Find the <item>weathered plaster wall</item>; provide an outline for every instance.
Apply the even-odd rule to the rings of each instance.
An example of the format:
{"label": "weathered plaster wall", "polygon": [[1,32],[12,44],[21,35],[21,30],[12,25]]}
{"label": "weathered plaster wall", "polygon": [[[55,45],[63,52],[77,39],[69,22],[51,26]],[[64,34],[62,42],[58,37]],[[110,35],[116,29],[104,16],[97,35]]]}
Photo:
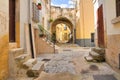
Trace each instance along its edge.
{"label": "weathered plaster wall", "polygon": [[[120,24],[112,24],[111,20],[112,22],[112,19],[116,18],[116,0],[111,0],[107,1],[105,0],[105,11],[104,9],[105,13],[106,22],[107,30],[107,35],[118,34],[120,34]],[[112,5],[111,6],[111,4],[112,4]]]}
{"label": "weathered plaster wall", "polygon": [[42,40],[44,39],[39,36],[39,31],[40,30],[36,29],[34,31],[35,37],[34,35],[35,39],[35,43],[36,51],[36,56],[39,56],[41,54],[47,54],[45,53],[49,54],[54,53],[54,47],[50,46],[52,45],[46,42],[48,41]]}
{"label": "weathered plaster wall", "polygon": [[117,69],[119,69],[120,67],[119,61],[120,49],[120,34],[114,34],[116,35],[112,34],[114,35],[107,35],[108,40],[107,41],[106,55],[106,61],[113,67]]}
{"label": "weathered plaster wall", "polygon": [[80,0],[79,8],[78,8],[80,11],[80,17],[77,22],[76,31],[76,38],[77,40],[76,41],[78,44],[83,46],[85,43],[85,46],[90,46],[91,44],[91,33],[94,33],[94,9],[93,5],[92,0]]}
{"label": "weathered plaster wall", "polygon": [[120,68],[119,60],[120,56],[119,58],[120,50],[120,20],[118,23],[114,23],[113,25],[112,20],[116,18],[116,1],[114,0],[108,0],[110,1],[105,1],[104,6],[105,4],[104,12],[105,10],[105,18],[107,33],[107,39],[106,44],[107,42],[106,53],[106,59],[109,64],[113,67],[117,69]]}
{"label": "weathered plaster wall", "polygon": [[9,35],[8,30],[9,23],[8,20],[9,22],[9,17],[7,16],[9,16],[8,1],[9,0],[3,0],[5,1],[1,0],[0,1],[0,57],[1,55],[0,60],[0,80],[6,80],[8,76],[9,73],[8,68],[8,56],[9,42],[9,36],[8,33]]}
{"label": "weathered plaster wall", "polygon": [[73,24],[75,20],[74,21],[75,16],[74,18],[75,14],[74,15],[75,11],[74,8],[62,8],[54,6],[51,6],[51,17],[54,21],[55,20],[60,17],[67,17],[65,18],[69,19]]}
{"label": "weathered plaster wall", "polygon": [[[101,4],[102,6],[103,4],[103,11],[104,23],[104,27],[105,31],[104,29],[105,35],[104,33],[105,37],[106,49],[106,53],[105,58],[106,56],[106,61],[113,67],[118,70],[118,69],[120,66],[119,61],[120,63],[119,59],[120,49],[120,22],[116,23],[114,23],[113,25],[112,20],[116,18],[116,0],[108,0],[110,1],[106,0],[96,0],[96,3],[94,5],[94,12],[96,13],[95,16],[95,27],[97,28],[97,10]],[[96,34],[96,38],[95,38],[96,40],[96,44],[97,42],[97,34]],[[97,33],[97,31],[96,29],[96,33]]]}
{"label": "weathered plaster wall", "polygon": [[25,32],[25,24],[28,24],[29,18],[29,12],[28,14],[29,10],[29,5],[27,4],[31,4],[29,2],[29,0],[20,0],[20,47],[25,49],[26,47],[25,38],[25,34],[24,36]]}
{"label": "weathered plaster wall", "polygon": [[[93,8],[92,0],[81,0],[80,3],[80,11],[81,9],[80,16],[81,16],[80,19],[80,31],[81,35],[80,39],[82,39],[89,38],[87,39],[91,38],[91,33],[95,32],[94,31],[94,15],[93,11],[94,13]],[[88,13],[89,13],[89,14],[88,15]],[[79,34],[78,33],[78,35],[79,35]]]}

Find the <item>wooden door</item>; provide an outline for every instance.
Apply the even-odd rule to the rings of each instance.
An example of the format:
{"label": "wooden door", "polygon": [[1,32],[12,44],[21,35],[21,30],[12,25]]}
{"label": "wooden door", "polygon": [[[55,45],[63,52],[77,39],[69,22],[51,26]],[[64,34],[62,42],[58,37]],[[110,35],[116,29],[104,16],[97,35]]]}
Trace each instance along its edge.
{"label": "wooden door", "polygon": [[9,42],[15,42],[15,0],[9,0]]}
{"label": "wooden door", "polygon": [[97,14],[98,12],[98,20],[97,24],[98,24],[97,28],[98,36],[98,46],[101,47],[105,47],[104,34],[104,29],[103,16],[103,6],[101,5],[98,9]]}

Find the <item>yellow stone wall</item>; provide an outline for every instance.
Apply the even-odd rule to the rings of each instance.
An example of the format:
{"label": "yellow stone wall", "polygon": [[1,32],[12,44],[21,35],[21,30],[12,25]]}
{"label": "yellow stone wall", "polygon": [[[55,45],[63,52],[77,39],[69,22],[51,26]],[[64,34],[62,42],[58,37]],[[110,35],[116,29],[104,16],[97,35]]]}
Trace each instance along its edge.
{"label": "yellow stone wall", "polygon": [[0,80],[6,80],[8,76],[9,71],[8,70],[8,57],[9,43],[9,36],[8,32],[9,18],[9,11],[8,7],[9,5],[8,4],[8,0],[0,0]]}
{"label": "yellow stone wall", "polygon": [[93,8],[94,10],[92,0],[80,0],[80,5],[79,3],[80,7],[80,10],[79,8],[80,12],[80,19],[78,19],[76,29],[76,39],[90,39],[91,37],[91,33],[95,32],[94,31],[94,13]]}
{"label": "yellow stone wall", "polygon": [[8,34],[5,35],[1,36],[0,37],[0,57],[1,55],[0,60],[0,80],[6,80],[6,79],[8,76],[8,45],[9,47],[8,42],[9,44],[8,39]]}
{"label": "yellow stone wall", "polygon": [[[65,24],[61,24],[63,23],[56,25],[56,35],[57,41],[68,42],[69,41],[69,37],[68,37],[71,32],[68,26],[66,26],[67,28],[65,31],[64,28]],[[68,35],[65,35],[66,34]]]}

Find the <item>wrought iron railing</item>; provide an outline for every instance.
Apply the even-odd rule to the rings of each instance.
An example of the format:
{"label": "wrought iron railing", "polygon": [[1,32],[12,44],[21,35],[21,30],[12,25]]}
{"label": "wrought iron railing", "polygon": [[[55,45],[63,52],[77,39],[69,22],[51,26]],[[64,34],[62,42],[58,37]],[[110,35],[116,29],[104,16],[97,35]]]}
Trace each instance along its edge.
{"label": "wrought iron railing", "polygon": [[46,41],[49,41],[53,43],[55,42],[55,38],[54,40],[55,36],[48,31],[43,27],[40,25],[38,25],[40,31],[39,34],[40,37],[45,37]]}
{"label": "wrought iron railing", "polygon": [[40,25],[38,25],[40,32],[39,36],[40,35],[42,34],[41,38],[42,37],[45,37],[45,40],[51,44],[52,44],[53,47],[54,45],[54,52],[55,54],[55,49],[56,37],[56,33],[52,33],[52,34],[43,27]]}

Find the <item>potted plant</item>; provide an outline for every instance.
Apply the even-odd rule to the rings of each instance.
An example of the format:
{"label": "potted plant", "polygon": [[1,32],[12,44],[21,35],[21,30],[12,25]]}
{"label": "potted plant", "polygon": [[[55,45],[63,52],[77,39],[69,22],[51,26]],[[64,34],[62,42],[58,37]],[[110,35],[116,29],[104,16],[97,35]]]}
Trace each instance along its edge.
{"label": "potted plant", "polygon": [[53,19],[51,17],[49,20],[49,23],[53,22]]}
{"label": "potted plant", "polygon": [[42,33],[40,33],[39,36],[42,37],[45,35]]}
{"label": "potted plant", "polygon": [[40,25],[39,24],[39,29],[40,31],[39,36],[42,37],[44,36],[44,30],[42,26]]}
{"label": "potted plant", "polygon": [[39,11],[40,9],[41,11],[42,7],[41,2],[40,4],[39,2],[37,6]]}

